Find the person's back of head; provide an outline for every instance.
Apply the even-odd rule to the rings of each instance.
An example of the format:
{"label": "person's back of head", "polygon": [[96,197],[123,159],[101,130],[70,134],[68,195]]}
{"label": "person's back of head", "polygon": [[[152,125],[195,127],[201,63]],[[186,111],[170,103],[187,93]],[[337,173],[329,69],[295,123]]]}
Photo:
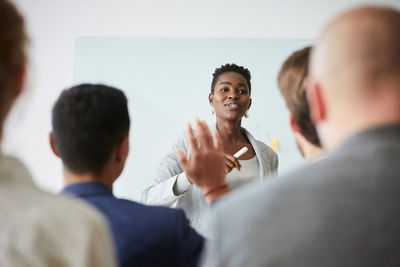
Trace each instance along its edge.
{"label": "person's back of head", "polygon": [[13,4],[7,0],[0,0],[0,130],[1,132],[4,120],[15,99],[23,89],[23,84],[25,72],[26,55],[25,48],[27,40],[23,18]]}
{"label": "person's back of head", "polygon": [[317,126],[322,143],[326,143],[328,148],[332,148],[336,146],[347,136],[364,129],[385,124],[400,122],[400,12],[391,8],[377,7],[361,7],[346,12],[332,21],[325,29],[315,46],[311,57],[310,72],[311,81],[308,90],[312,118]]}
{"label": "person's back of head", "polygon": [[[400,235],[399,196],[398,192],[400,167],[398,161],[400,154],[400,65],[400,12],[384,8],[359,8],[348,12],[336,19],[325,31],[312,53],[311,68],[311,79],[306,90],[313,122],[317,124],[317,129],[325,150],[325,141],[332,148],[342,145],[322,160],[288,173],[272,182],[250,187],[238,194],[229,195],[215,208],[213,216],[213,232],[218,233],[207,247],[205,266],[216,266],[222,262],[229,266],[253,265],[260,266],[398,266],[400,262],[398,251]],[[237,245],[250,240],[247,249],[237,250],[233,244]],[[221,253],[215,253],[215,248],[219,249]]]}
{"label": "person's back of head", "polygon": [[52,127],[53,125],[52,137],[55,149],[67,170],[77,174],[83,174],[87,173],[94,174],[100,173],[110,158],[115,148],[128,136],[130,124],[126,97],[121,90],[111,87],[99,84],[81,84],[65,90],[61,94],[54,106],[52,112]]}
{"label": "person's back of head", "polygon": [[[0,231],[1,240],[0,247],[0,266],[49,266],[53,265],[64,266],[114,266],[114,259],[109,237],[103,220],[95,211],[80,203],[44,192],[35,186],[28,171],[22,163],[16,158],[4,155],[0,155],[0,217],[2,224]],[[9,0],[0,0],[0,135],[2,131],[4,121],[12,105],[23,89],[24,85],[26,58],[25,48],[27,40],[23,18],[14,5]],[[64,216],[67,209],[69,216]]]}
{"label": "person's back of head", "polygon": [[[278,85],[287,107],[290,113],[290,124],[292,129],[296,136],[300,152],[308,159],[315,158],[320,152],[321,145],[315,126],[311,120],[309,106],[307,101],[305,84],[308,73],[309,59],[312,47],[308,46],[291,54],[284,62],[278,74]],[[298,136],[299,133],[302,136]]]}

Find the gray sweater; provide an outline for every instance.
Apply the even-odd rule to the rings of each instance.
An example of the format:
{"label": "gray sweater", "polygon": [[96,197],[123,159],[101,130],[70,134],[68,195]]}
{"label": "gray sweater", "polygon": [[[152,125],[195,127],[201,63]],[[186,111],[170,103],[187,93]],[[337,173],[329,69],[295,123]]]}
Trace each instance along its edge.
{"label": "gray sweater", "polygon": [[[153,184],[146,188],[142,195],[142,201],[147,204],[156,205],[162,205],[171,207],[182,208],[190,221],[193,228],[203,235],[208,238],[212,236],[210,232],[208,224],[209,220],[209,207],[204,198],[200,189],[195,185],[191,185],[187,191],[179,195],[174,194],[173,188],[178,176],[185,175],[180,165],[177,157],[175,153],[176,149],[182,150],[185,154],[189,156],[189,148],[186,136],[183,134],[178,139],[167,154],[162,160],[158,168]],[[256,154],[259,166],[259,176],[261,181],[271,173],[277,171],[278,165],[278,156],[271,148],[262,142],[254,138],[246,129],[241,128],[249,140]]]}
{"label": "gray sweater", "polygon": [[272,180],[259,186],[250,186],[232,193],[212,206],[212,218],[210,224],[215,234],[206,247],[204,267],[264,267],[268,266],[279,267],[295,266],[316,267],[349,267],[400,266],[400,128],[400,124],[365,130],[350,137],[337,148],[325,157],[313,163]]}

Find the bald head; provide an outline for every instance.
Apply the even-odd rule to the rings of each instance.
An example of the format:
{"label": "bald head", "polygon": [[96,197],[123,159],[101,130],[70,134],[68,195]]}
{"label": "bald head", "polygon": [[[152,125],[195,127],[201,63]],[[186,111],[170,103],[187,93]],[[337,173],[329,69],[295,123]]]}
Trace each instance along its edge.
{"label": "bald head", "polygon": [[318,42],[312,57],[311,69],[310,71],[312,76],[321,82],[323,86],[331,87],[344,92],[349,92],[349,86],[353,91],[359,88],[365,91],[366,88],[376,88],[376,84],[387,78],[394,77],[399,77],[400,71],[400,12],[389,8],[367,7],[362,7],[347,12],[339,16],[325,28]]}
{"label": "bald head", "polygon": [[316,44],[311,56],[310,67],[310,85],[307,92],[312,119],[317,126],[318,133],[323,143],[326,148],[333,147],[339,144],[344,138],[361,130],[372,127],[392,123],[400,123],[400,12],[394,9],[378,7],[361,7],[346,12],[336,18],[325,28]]}

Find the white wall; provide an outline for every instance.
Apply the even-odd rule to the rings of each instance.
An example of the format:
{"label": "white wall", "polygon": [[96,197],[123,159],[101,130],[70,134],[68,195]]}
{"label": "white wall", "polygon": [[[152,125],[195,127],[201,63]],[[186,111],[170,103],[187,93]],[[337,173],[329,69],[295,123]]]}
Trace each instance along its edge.
{"label": "white wall", "polygon": [[223,0],[109,0],[13,0],[25,16],[31,41],[30,53],[30,77],[26,87],[26,93],[12,113],[5,129],[3,149],[21,158],[31,171],[36,182],[45,189],[56,192],[62,187],[62,171],[60,162],[52,155],[47,141],[50,128],[50,113],[52,105],[61,90],[72,84],[73,72],[74,38],[84,36],[114,36],[186,38],[194,37],[199,38],[298,38],[305,39],[316,38],[323,25],[339,12],[358,4],[373,3],[384,4],[400,8],[400,0],[380,0],[373,1],[351,0]]}

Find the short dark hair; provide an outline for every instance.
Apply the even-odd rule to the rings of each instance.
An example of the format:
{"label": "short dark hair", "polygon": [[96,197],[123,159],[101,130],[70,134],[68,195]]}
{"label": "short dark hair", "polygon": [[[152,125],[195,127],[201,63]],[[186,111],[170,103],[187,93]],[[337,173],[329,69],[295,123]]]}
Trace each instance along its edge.
{"label": "short dark hair", "polygon": [[221,67],[215,69],[214,74],[213,72],[213,77],[211,85],[211,93],[214,93],[214,88],[218,78],[221,74],[228,72],[234,72],[239,74],[243,76],[245,79],[247,83],[249,89],[249,93],[251,93],[251,76],[250,71],[242,66],[237,65],[233,63],[231,64],[228,63],[224,65],[221,65]]}
{"label": "short dark hair", "polygon": [[127,98],[121,90],[101,84],[82,84],[70,88],[63,91],[53,107],[52,115],[53,138],[55,147],[62,160],[64,165],[69,169],[77,173],[97,173],[101,171],[106,163],[109,159],[113,150],[123,139],[129,133],[130,121],[127,104]]}
{"label": "short dark hair", "polygon": [[305,85],[304,83],[308,73],[309,60],[312,47],[308,46],[291,54],[283,64],[278,76],[278,85],[288,108],[292,115],[296,124],[299,128],[301,134],[311,143],[320,147],[321,145],[315,126],[311,120],[309,107],[306,96]]}

